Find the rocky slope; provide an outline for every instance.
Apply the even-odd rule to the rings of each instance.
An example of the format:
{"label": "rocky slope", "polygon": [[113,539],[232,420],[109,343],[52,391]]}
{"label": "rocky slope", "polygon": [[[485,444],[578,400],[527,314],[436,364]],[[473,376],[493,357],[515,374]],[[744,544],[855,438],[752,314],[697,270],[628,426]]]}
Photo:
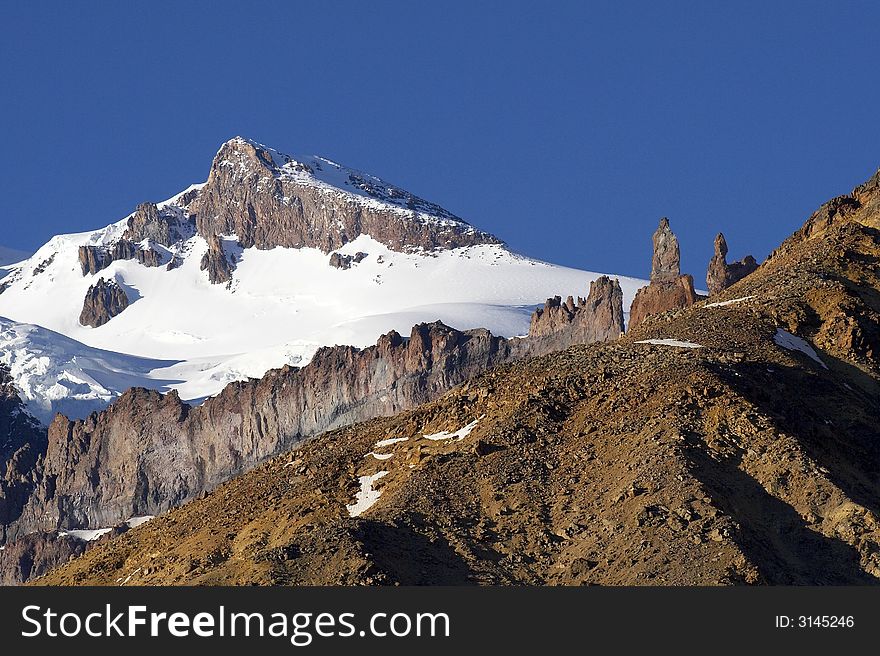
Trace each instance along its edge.
{"label": "rocky slope", "polygon": [[877,584],[880,580],[880,445],[876,420],[880,401],[880,185],[871,183],[822,209],[755,272],[711,299],[647,318],[627,336],[612,343],[581,346],[493,370],[414,410],[326,433],[146,525],[98,547],[38,581],[44,584],[435,584]]}
{"label": "rocky slope", "polygon": [[462,332],[438,323],[417,325],[406,339],[394,331],[383,336],[375,346],[362,350],[347,346],[321,348],[306,367],[276,369],[260,380],[231,384],[219,395],[194,408],[182,402],[176,392],[164,395],[144,389],[132,388],[105,410],[75,422],[59,414],[48,428],[48,443],[35,465],[9,468],[19,480],[26,482],[27,496],[6,504],[0,497],[0,511],[5,508],[4,535],[8,541],[45,529],[110,527],[133,516],[158,514],[213,488],[229,478],[246,471],[265,458],[325,430],[378,416],[391,415],[432,399],[468,379],[500,364],[583,339],[615,339],[621,332],[622,300],[619,284],[602,277],[591,288],[588,301],[579,308],[576,326],[564,326],[557,339],[544,332],[540,338],[504,339],[482,329]]}

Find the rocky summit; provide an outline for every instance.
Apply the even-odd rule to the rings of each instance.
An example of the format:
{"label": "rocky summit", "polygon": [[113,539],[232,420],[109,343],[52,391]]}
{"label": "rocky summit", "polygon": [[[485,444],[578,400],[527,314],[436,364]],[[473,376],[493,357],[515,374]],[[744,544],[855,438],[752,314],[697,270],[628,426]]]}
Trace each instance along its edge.
{"label": "rocky summit", "polygon": [[190,206],[199,234],[205,237],[234,234],[242,246],[269,249],[279,246],[292,248],[313,247],[330,253],[365,233],[393,250],[449,248],[501,242],[497,238],[474,228],[452,213],[376,177],[347,168],[323,157],[292,157],[238,136],[223,145],[214,159],[207,182]]}
{"label": "rocky summit", "polygon": [[[99,545],[34,582],[41,584],[264,584],[539,584],[667,585],[766,584],[877,584],[880,580],[880,452],[876,419],[880,404],[880,189],[875,178],[822,208],[754,272],[708,298],[648,315],[623,337],[520,360],[481,373],[423,405],[318,435],[150,522]],[[655,243],[655,285],[680,285],[675,245],[662,222]],[[541,334],[548,324],[569,325],[586,304],[552,300],[532,323]],[[88,443],[71,435],[68,444]]]}

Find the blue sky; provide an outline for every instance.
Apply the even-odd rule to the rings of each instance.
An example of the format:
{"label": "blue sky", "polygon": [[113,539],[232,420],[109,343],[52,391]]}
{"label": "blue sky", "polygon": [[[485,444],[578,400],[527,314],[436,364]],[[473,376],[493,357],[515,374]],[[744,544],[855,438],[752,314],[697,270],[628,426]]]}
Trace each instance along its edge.
{"label": "blue sky", "polygon": [[0,177],[0,244],[33,250],[55,233],[89,230],[122,217],[144,200],[162,200],[191,183],[204,180],[217,147],[239,133],[289,152],[321,154],[381,176],[446,207],[532,256],[580,268],[645,276],[650,269],[650,236],[660,216],[667,215],[682,244],[683,267],[702,282],[716,231],[725,231],[734,258],[752,251],[760,260],[826,199],[848,191],[880,167],[879,8],[870,2],[574,2],[568,3],[376,2],[277,3],[171,2],[16,3],[0,0],[0,122],[4,127]]}

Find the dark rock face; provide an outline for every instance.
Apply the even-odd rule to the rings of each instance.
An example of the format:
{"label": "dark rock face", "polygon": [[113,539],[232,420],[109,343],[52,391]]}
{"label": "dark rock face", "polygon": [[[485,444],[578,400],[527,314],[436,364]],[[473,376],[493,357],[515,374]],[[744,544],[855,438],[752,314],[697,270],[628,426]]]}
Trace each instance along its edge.
{"label": "dark rock face", "polygon": [[742,260],[728,264],[726,258],[728,247],[723,234],[719,233],[716,237],[714,243],[715,253],[709,264],[706,281],[708,290],[710,295],[718,293],[756,270],[758,265],[754,257],[748,255]]}
{"label": "dark rock face", "polygon": [[664,217],[660,220],[660,224],[653,236],[653,248],[651,281],[649,285],[638,290],[634,299],[630,310],[629,329],[636,327],[648,316],[676,309],[687,307],[695,303],[698,297],[694,289],[692,276],[680,274],[680,251],[677,239],[670,229],[668,219]]}
{"label": "dark rock face", "polygon": [[[83,275],[95,274],[109,266],[113,261],[137,259],[143,265],[156,267],[165,264],[163,257],[155,248],[142,246],[141,242],[147,241],[167,247],[194,234],[194,220],[187,215],[181,207],[171,206],[159,210],[154,203],[141,203],[128,221],[127,228],[121,239],[108,246],[80,246],[78,255]],[[192,202],[199,190],[194,190],[183,197],[182,201]]]}
{"label": "dark rock face", "polygon": [[208,241],[209,248],[201,260],[201,270],[207,270],[210,282],[214,284],[227,283],[231,281],[232,277],[233,265],[224,250],[222,237],[215,234]]}
{"label": "dark rock face", "polygon": [[[440,207],[393,187],[379,189],[377,180],[351,173],[348,184],[375,198],[394,201],[398,207],[387,207],[362,201],[347,194],[311,184],[292,174],[299,172],[307,176],[315,171],[305,164],[286,167],[284,173],[268,150],[237,137],[223,145],[215,158],[206,184],[189,208],[195,214],[198,233],[207,239],[217,235],[235,234],[244,248],[313,247],[329,253],[362,234],[367,234],[394,250],[449,248],[487,243],[501,243],[498,239],[473,227]],[[439,220],[427,220],[421,212],[437,215]]]}
{"label": "dark rock face", "polygon": [[40,531],[25,536],[15,541],[8,543],[0,553],[0,586],[20,585],[32,578],[40,576],[82,554],[91,543],[84,542],[71,536],[62,536],[55,532]]}
{"label": "dark rock face", "polygon": [[363,252],[357,252],[354,256],[342,254],[334,252],[331,255],[329,262],[330,266],[341,269],[346,270],[351,268],[352,264],[358,264],[366,258],[368,254]]}
{"label": "dark rock face", "polygon": [[612,280],[606,276],[601,276],[591,284],[589,296],[585,299],[579,297],[576,304],[570,295],[564,303],[559,296],[547,300],[543,309],[536,310],[532,317],[529,333],[529,343],[532,351],[544,353],[565,348],[574,344],[610,341],[617,339],[624,329],[623,296],[618,280]]}
{"label": "dark rock face", "polygon": [[91,286],[86,295],[80,319],[81,325],[88,326],[95,328],[105,324],[111,319],[119,314],[128,307],[129,303],[126,293],[115,281],[100,278],[97,283]]}
{"label": "dark rock face", "polygon": [[32,474],[36,465],[39,455],[45,452],[47,443],[45,430],[25,412],[23,404],[7,368],[0,364],[0,545],[6,540],[6,526],[17,520],[26,501],[33,490]]}
{"label": "dark rock face", "polygon": [[417,325],[407,340],[394,331],[382,337],[375,346],[362,350],[346,346],[319,349],[310,364],[300,370],[288,367],[269,372],[262,380],[230,384],[220,395],[195,408],[182,403],[175,392],[166,395],[137,388],[128,391],[107,409],[78,422],[58,415],[48,429],[48,445],[39,466],[29,473],[36,486],[18,517],[6,528],[10,537],[55,528],[109,526],[133,515],[158,514],[246,470],[264,458],[325,430],[381,415],[389,415],[425,402],[467,379],[512,358],[509,342],[484,330],[460,332],[439,323]]}

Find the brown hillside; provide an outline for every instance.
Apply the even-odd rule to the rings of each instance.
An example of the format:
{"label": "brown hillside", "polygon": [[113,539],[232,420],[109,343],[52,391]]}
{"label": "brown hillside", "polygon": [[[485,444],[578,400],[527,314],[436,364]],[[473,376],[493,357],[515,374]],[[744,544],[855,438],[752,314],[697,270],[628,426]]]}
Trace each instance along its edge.
{"label": "brown hillside", "polygon": [[[868,182],[843,204],[857,207],[847,214],[824,207],[759,270],[720,294],[687,309],[652,317],[616,343],[582,346],[497,369],[416,410],[327,433],[192,502],[100,546],[36,582],[42,584],[722,584],[859,584],[880,582],[880,390],[880,232],[877,228],[879,188]],[[382,497],[359,517],[348,516],[362,477],[388,471],[374,483]],[[780,345],[795,342],[779,329],[809,341],[821,360]],[[428,439],[423,435],[462,428],[479,419],[464,439]],[[646,339],[672,339],[699,344],[701,348],[638,343]],[[407,438],[384,447],[375,443],[391,438]],[[379,461],[370,452],[394,455]]]}

